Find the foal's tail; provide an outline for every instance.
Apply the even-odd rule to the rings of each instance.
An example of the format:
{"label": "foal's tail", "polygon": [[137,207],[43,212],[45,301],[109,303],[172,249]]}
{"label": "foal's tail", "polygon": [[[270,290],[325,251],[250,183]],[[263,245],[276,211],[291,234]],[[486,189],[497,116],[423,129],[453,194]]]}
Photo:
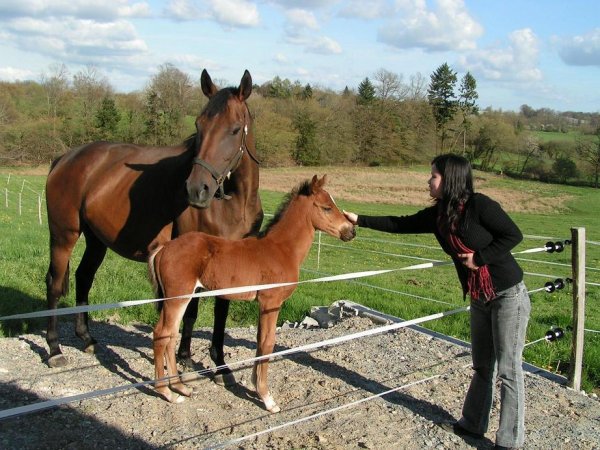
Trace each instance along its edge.
{"label": "foal's tail", "polygon": [[[164,291],[160,277],[160,273],[156,269],[156,262],[155,260],[157,256],[161,251],[164,245],[159,245],[153,250],[151,252],[148,258],[148,274],[150,281],[152,284],[154,293],[157,298],[164,298]],[[162,306],[162,301],[160,302],[156,302],[156,307],[160,310]]]}

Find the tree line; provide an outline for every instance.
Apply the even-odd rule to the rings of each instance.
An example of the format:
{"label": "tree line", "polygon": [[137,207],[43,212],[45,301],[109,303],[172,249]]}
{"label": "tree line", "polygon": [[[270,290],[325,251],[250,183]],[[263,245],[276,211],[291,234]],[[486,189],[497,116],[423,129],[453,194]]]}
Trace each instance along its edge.
{"label": "tree line", "polygon": [[[477,168],[548,181],[588,183],[598,188],[600,169],[600,113],[558,112],[546,108],[535,109],[523,104],[518,112],[478,108],[477,81],[469,72],[460,77],[446,62],[427,77],[419,73],[405,77],[382,68],[362,80],[357,87],[346,87],[340,93],[324,87],[276,77],[261,85],[255,85],[248,103],[254,117],[257,151],[265,166],[314,165],[403,165],[427,162],[436,154],[451,151],[465,155]],[[70,148],[96,140],[123,141],[149,145],[171,145],[179,143],[195,131],[194,120],[207,102],[198,81],[167,62],[160,66],[142,91],[117,94],[108,79],[97,68],[89,66],[71,76],[65,65],[53,65],[38,81],[0,82],[0,164],[45,164]],[[226,85],[220,80],[214,80],[219,85]]]}

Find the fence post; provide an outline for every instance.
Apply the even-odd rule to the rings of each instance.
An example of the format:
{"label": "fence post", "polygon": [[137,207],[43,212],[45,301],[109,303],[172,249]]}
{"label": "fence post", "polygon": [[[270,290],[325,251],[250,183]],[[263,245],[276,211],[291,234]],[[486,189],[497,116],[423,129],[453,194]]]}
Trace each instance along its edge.
{"label": "fence post", "polygon": [[571,228],[572,244],[572,262],[573,284],[573,335],[571,361],[568,380],[569,386],[578,391],[581,389],[581,380],[583,360],[584,343],[585,311],[585,262],[586,258],[585,249],[585,228]]}

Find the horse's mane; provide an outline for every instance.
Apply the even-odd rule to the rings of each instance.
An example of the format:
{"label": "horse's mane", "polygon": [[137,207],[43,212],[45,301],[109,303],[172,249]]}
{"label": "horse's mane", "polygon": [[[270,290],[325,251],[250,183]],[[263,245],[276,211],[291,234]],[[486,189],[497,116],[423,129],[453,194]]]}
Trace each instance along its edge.
{"label": "horse's mane", "polygon": [[293,189],[290,193],[286,194],[283,201],[279,206],[274,216],[268,223],[263,230],[259,231],[258,238],[266,236],[271,228],[280,221],[281,217],[283,216],[290,204],[293,199],[300,195],[309,196],[311,193],[309,180],[305,180]]}

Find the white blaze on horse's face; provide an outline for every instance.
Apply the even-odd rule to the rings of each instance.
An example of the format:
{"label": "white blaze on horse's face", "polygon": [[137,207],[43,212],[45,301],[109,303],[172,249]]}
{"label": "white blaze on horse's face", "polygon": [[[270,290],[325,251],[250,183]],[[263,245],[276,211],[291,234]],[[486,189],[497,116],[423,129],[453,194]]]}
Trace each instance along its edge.
{"label": "white blaze on horse's face", "polygon": [[334,205],[338,206],[337,205],[337,202],[336,204],[335,200],[331,194],[329,194],[329,196]]}

